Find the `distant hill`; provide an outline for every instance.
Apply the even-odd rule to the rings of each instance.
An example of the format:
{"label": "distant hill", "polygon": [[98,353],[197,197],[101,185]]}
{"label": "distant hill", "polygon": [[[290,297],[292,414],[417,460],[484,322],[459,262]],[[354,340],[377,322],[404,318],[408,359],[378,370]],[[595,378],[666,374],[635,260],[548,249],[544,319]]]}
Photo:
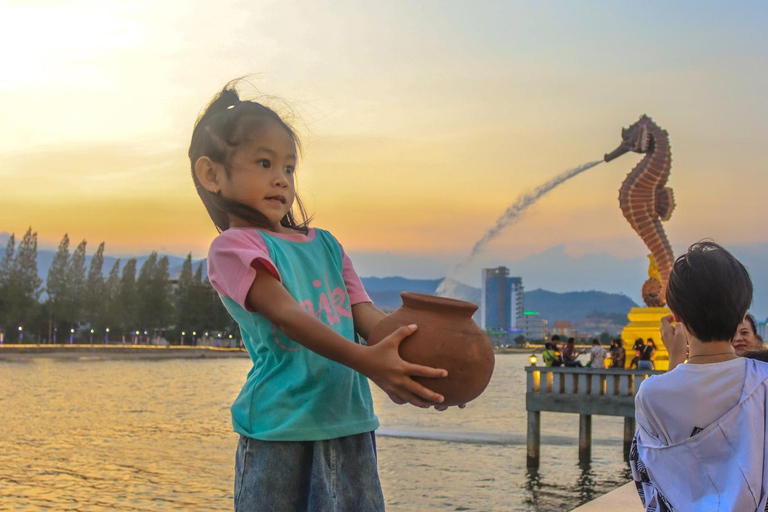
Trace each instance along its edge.
{"label": "distant hill", "polygon": [[579,321],[597,312],[609,315],[614,314],[626,315],[632,307],[637,307],[636,303],[626,296],[621,294],[613,294],[597,291],[581,291],[561,293],[557,293],[539,289],[524,293],[525,310],[537,312],[549,321],[563,320],[574,322]]}
{"label": "distant hill", "polygon": [[[637,304],[625,295],[608,293],[597,291],[584,291],[559,293],[538,289],[524,293],[525,310],[537,312],[550,323],[561,320],[571,321],[577,328],[592,331],[597,325],[614,333],[626,323],[626,314]],[[391,311],[401,306],[400,291],[413,291],[422,293],[435,294],[438,286],[442,280],[415,280],[399,277],[378,278],[368,277],[361,280],[372,299],[380,308]],[[457,297],[479,304],[481,299],[481,289],[459,284]]]}
{"label": "distant hill", "polygon": [[[626,321],[626,314],[635,304],[627,295],[594,291],[585,291],[558,293],[540,289],[524,292],[525,310],[537,312],[551,323],[560,320],[571,321],[578,328],[591,332],[597,329],[601,330],[623,325]],[[395,276],[393,277],[370,277],[362,278],[363,284],[374,302],[381,308],[388,311],[396,309],[402,304],[400,294],[403,290],[429,294],[435,294],[441,279],[412,279]],[[481,290],[461,283],[454,283],[453,296],[478,304],[481,302]],[[50,250],[38,250],[38,270],[44,284],[55,252]],[[169,255],[170,265],[170,274],[173,278],[179,274],[184,258]],[[103,269],[104,276],[108,274],[117,258],[105,255]],[[149,255],[136,256],[138,269]],[[92,247],[89,247],[86,263],[86,268],[90,263]],[[197,265],[206,260],[193,260],[193,268],[197,269]],[[70,247],[70,253],[76,247],[77,243],[73,242]],[[120,264],[124,264],[130,257],[123,257]],[[207,266],[203,265],[203,274],[206,275]]]}

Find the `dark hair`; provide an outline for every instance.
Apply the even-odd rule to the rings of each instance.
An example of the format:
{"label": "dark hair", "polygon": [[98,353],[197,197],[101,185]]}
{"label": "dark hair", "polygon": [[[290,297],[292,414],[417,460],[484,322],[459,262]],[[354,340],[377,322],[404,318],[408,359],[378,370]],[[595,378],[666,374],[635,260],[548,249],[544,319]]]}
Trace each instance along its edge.
{"label": "dark hair", "polygon": [[768,362],[768,350],[762,349],[764,350],[759,350],[749,351],[744,354],[743,357],[751,359],[760,360],[758,361]]}
{"label": "dark hair", "polygon": [[[271,224],[264,214],[245,204],[229,199],[205,189],[198,180],[195,171],[195,164],[199,158],[206,156],[214,162],[224,165],[228,177],[231,173],[230,164],[233,156],[240,145],[248,141],[253,134],[263,127],[265,120],[270,120],[277,123],[285,129],[296,145],[297,151],[301,151],[300,141],[293,128],[289,125],[272,109],[254,101],[241,101],[236,88],[239,80],[233,80],[226,85],[212,100],[196,121],[188,153],[191,164],[193,180],[197,191],[217,229],[221,232],[229,228],[229,214],[233,215],[256,227],[271,229]],[[309,221],[301,199],[296,193],[295,201],[301,220],[297,221],[292,208],[279,223],[283,226],[307,232]]]}
{"label": "dark hair", "polygon": [[666,295],[667,302],[671,310],[680,317],[688,330],[702,342],[731,340],[739,325],[742,321],[752,301],[753,287],[748,271],[737,259],[721,246],[712,241],[702,241],[690,246],[687,253],[677,258],[670,274]]}
{"label": "dark hair", "polygon": [[592,341],[592,345],[601,345],[600,341],[596,338],[595,337]]}
{"label": "dark hair", "polygon": [[550,342],[546,342],[545,345],[545,349],[553,349],[553,344]]}
{"label": "dark hair", "polygon": [[556,341],[560,341],[560,339],[559,335],[553,335],[551,339],[554,343]]}
{"label": "dark hair", "polygon": [[572,344],[575,343],[575,338],[571,337],[569,338],[568,338],[567,342],[568,344]]}
{"label": "dark hair", "polygon": [[756,338],[762,343],[763,341],[762,337],[757,333],[757,324],[756,320],[752,314],[748,313],[745,316],[745,320],[751,325],[752,331]]}

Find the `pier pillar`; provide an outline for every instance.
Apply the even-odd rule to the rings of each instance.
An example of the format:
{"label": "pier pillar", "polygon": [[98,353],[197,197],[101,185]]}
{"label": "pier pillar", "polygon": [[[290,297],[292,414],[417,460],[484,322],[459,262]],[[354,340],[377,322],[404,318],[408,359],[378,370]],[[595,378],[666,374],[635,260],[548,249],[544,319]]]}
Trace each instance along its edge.
{"label": "pier pillar", "polygon": [[538,467],[540,458],[540,411],[528,411],[527,444],[527,467]]}
{"label": "pier pillar", "polygon": [[579,414],[579,461],[583,463],[585,462],[589,462],[591,458],[591,436],[592,416],[585,414]]}
{"label": "pier pillar", "polygon": [[636,428],[635,419],[631,417],[625,417],[624,422],[624,429],[623,442],[624,456],[625,460],[628,460],[632,441]]}

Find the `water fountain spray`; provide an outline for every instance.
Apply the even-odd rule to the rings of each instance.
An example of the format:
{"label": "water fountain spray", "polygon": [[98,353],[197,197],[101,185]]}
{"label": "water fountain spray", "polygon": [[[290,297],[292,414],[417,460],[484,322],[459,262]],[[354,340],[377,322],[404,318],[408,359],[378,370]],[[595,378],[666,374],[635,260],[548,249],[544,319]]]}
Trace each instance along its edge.
{"label": "water fountain spray", "polygon": [[460,270],[470,263],[492,239],[496,237],[506,227],[520,219],[525,210],[562,183],[595,166],[604,160],[600,160],[587,163],[566,171],[532,190],[522,194],[515,200],[497,220],[495,224],[475,243],[468,256],[455,266],[437,288],[437,295],[456,297],[459,283],[456,278]]}

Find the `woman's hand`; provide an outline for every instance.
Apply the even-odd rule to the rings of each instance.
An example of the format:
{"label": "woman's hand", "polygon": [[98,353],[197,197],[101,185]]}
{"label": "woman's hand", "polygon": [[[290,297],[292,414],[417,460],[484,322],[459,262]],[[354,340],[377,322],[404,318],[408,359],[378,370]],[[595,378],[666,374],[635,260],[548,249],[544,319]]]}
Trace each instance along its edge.
{"label": "woman's hand", "polygon": [[674,316],[671,314],[662,318],[660,331],[662,341],[667,349],[669,354],[669,366],[668,371],[672,370],[678,365],[682,363],[686,360],[688,353],[687,339],[684,330],[684,326],[680,323],[672,324],[674,321]]}
{"label": "woman's hand", "polygon": [[417,329],[416,325],[402,326],[375,345],[366,348],[368,353],[360,371],[386,392],[393,401],[398,404],[409,403],[418,407],[425,408],[444,402],[443,396],[430,390],[412,379],[411,377],[442,378],[447,376],[447,371],[443,369],[438,369],[407,362],[400,357],[398,349],[403,340]]}

